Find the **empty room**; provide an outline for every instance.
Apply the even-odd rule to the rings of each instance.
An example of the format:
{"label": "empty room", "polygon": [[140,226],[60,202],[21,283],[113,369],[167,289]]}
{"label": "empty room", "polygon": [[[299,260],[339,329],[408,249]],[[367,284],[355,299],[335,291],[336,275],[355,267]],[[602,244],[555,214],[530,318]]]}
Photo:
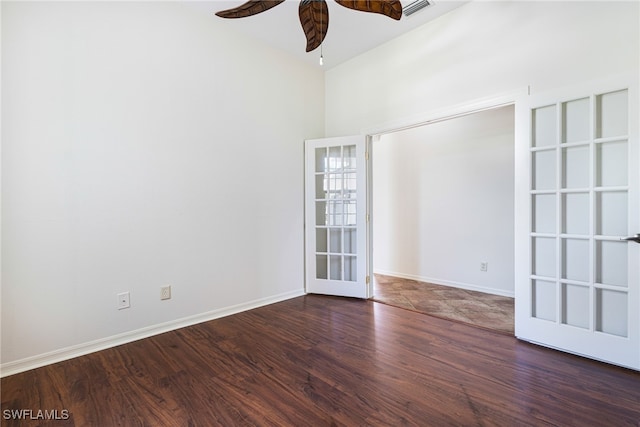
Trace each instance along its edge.
{"label": "empty room", "polygon": [[[0,360],[2,425],[92,426],[369,425],[469,426],[474,425],[639,426],[640,406],[640,4],[635,1],[270,1],[231,1],[1,1],[1,335]],[[513,331],[508,334],[375,301],[373,275],[383,271],[514,298]],[[467,142],[504,129],[492,118],[507,111],[510,139],[499,154],[479,145],[459,145],[466,168],[449,157],[422,166],[405,160],[393,164],[397,175],[379,174],[379,161],[398,154],[379,145],[400,132],[478,117]],[[427,200],[406,191],[417,182],[393,186],[403,167],[422,171],[452,211],[427,209]],[[415,228],[411,220],[418,214],[492,226],[465,240],[468,229]],[[394,227],[380,232],[380,211],[395,217]],[[400,259],[400,266],[383,265],[381,256]],[[386,206],[376,205],[381,188],[387,192]],[[396,242],[415,244],[401,254]],[[399,201],[418,198],[406,210]],[[501,173],[494,181],[472,180]],[[509,167],[496,168],[498,154]]]}

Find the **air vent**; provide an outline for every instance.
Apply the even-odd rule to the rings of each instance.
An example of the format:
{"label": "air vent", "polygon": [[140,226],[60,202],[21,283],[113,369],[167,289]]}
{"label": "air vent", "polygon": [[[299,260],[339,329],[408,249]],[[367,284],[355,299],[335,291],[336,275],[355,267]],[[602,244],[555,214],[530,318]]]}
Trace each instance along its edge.
{"label": "air vent", "polygon": [[427,0],[416,0],[404,7],[403,8],[403,14],[408,17],[409,16],[430,5],[432,4]]}

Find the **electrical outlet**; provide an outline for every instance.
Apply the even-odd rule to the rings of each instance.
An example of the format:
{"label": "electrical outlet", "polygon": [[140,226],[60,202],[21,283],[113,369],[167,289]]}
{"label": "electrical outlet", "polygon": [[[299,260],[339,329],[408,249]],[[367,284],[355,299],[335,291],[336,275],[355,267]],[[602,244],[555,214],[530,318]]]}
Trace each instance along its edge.
{"label": "electrical outlet", "polygon": [[168,286],[161,287],[160,299],[163,300],[171,299],[171,285],[166,285]]}
{"label": "electrical outlet", "polygon": [[125,292],[117,294],[118,299],[118,303],[117,307],[119,310],[129,308],[130,306],[130,296],[129,292]]}
{"label": "electrical outlet", "polygon": [[488,262],[481,262],[480,265],[480,271],[485,272],[487,272],[488,268]]}

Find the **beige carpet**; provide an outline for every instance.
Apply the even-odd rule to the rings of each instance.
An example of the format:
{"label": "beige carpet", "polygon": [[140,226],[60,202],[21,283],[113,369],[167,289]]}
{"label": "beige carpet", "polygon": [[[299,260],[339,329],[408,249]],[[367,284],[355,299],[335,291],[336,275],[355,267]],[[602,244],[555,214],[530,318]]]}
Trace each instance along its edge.
{"label": "beige carpet", "polygon": [[490,294],[394,277],[381,275],[375,275],[374,286],[374,300],[383,303],[447,319],[461,322],[511,335],[514,335],[514,299]]}

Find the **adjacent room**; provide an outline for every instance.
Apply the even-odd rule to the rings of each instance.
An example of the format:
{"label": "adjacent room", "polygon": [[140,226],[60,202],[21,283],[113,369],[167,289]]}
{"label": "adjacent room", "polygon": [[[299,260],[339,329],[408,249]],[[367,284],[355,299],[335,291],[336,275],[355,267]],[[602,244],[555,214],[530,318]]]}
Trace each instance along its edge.
{"label": "adjacent room", "polygon": [[[215,16],[220,10],[241,7],[245,1],[39,2],[1,1],[1,249],[0,362],[2,425],[128,426],[233,425],[637,425],[640,413],[640,243],[640,125],[640,3],[633,1],[437,1],[408,17],[401,9],[413,2],[292,1],[250,3],[239,20]],[[504,333],[375,301],[365,276],[375,273],[477,291],[515,301],[513,332]],[[308,199],[322,208],[316,220],[327,221],[330,203],[348,206],[347,178],[372,171],[357,197],[373,192],[373,237],[357,231],[357,251],[343,243],[332,253],[329,226],[309,223]],[[364,298],[340,298],[340,282],[329,295],[311,291],[308,230],[313,226],[329,237],[323,250],[328,283],[335,259],[343,282],[359,288]],[[331,141],[347,136],[361,140],[356,149],[339,148],[339,163],[320,162],[318,172],[306,166],[308,140],[328,140],[324,154],[331,155]],[[315,173],[323,199],[317,201],[305,185],[308,174]],[[339,193],[331,193],[325,183],[333,177],[345,178]],[[335,227],[341,234],[362,229],[344,221]],[[368,213],[359,206],[353,213],[360,227]],[[362,169],[369,146],[374,167]]]}
{"label": "adjacent room", "polygon": [[514,180],[514,111],[512,105],[414,127],[384,135],[372,143],[372,166],[374,299],[385,303],[513,334],[514,260],[513,250]]}

